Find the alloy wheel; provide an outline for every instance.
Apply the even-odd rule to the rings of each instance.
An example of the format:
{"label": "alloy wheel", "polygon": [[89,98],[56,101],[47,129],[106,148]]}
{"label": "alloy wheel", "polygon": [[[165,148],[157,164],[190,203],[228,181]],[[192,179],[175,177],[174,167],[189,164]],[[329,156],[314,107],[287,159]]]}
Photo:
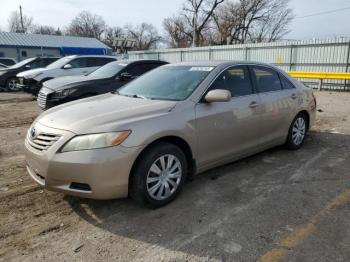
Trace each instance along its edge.
{"label": "alloy wheel", "polygon": [[295,121],[293,125],[292,132],[292,139],[295,145],[300,145],[302,142],[305,136],[306,129],[306,125],[305,121],[303,117],[298,117]]}
{"label": "alloy wheel", "polygon": [[8,89],[12,91],[18,90],[17,89],[17,85],[18,81],[15,79],[13,79],[9,81],[8,84]]}

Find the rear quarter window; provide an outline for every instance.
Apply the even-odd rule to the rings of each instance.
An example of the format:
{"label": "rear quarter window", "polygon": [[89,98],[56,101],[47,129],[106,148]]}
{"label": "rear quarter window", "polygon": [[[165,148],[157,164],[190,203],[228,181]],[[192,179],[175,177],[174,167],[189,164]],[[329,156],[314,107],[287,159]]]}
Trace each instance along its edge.
{"label": "rear quarter window", "polygon": [[96,57],[91,57],[87,59],[88,68],[89,67],[99,67],[114,61],[116,61],[116,60],[112,58]]}
{"label": "rear quarter window", "polygon": [[280,73],[280,78],[283,89],[294,89],[295,87],[286,77],[281,74]]}

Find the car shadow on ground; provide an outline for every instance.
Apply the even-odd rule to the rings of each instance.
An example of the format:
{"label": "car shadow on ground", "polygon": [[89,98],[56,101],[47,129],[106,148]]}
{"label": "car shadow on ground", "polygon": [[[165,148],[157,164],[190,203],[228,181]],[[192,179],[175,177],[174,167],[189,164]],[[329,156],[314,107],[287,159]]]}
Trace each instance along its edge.
{"label": "car shadow on ground", "polygon": [[[202,257],[213,257],[223,260],[231,258],[253,260],[275,244],[287,222],[291,224],[297,224],[311,216],[315,208],[311,204],[317,200],[322,201],[328,197],[327,192],[321,197],[316,193],[325,188],[329,180],[339,181],[343,179],[344,172],[342,168],[347,168],[342,161],[348,157],[350,139],[348,135],[325,133],[312,131],[308,136],[302,149],[297,151],[289,151],[280,146],[244,159],[206,172],[195,177],[193,181],[187,183],[178,198],[168,205],[156,210],[151,210],[138,206],[131,199],[102,201],[75,198],[66,196],[65,199],[79,216],[86,221],[111,233],[140,241],[175,251],[179,251]],[[341,186],[335,183],[336,190]],[[332,193],[333,189],[324,191]],[[329,175],[329,168],[333,173]]]}

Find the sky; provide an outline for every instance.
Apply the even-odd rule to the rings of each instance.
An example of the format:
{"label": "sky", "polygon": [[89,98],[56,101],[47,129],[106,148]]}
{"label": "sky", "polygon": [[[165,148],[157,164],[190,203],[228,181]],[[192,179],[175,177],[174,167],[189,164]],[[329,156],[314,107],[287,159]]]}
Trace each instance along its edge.
{"label": "sky", "polygon": [[[35,24],[49,25],[63,29],[71,20],[78,13],[83,10],[87,10],[102,16],[108,25],[113,26],[123,26],[128,23],[135,24],[144,22],[153,23],[162,33],[162,22],[165,17],[171,16],[181,9],[182,4],[185,0],[101,0],[99,1],[93,0],[0,0],[0,28],[7,31],[8,17],[10,12],[17,9],[21,4],[25,15],[33,16]],[[284,38],[293,39],[303,39],[322,38],[338,36],[350,36],[350,0],[290,0],[290,7],[294,10],[295,18],[290,27],[291,32]],[[341,11],[332,13],[314,16],[309,15],[336,9],[341,9]]]}

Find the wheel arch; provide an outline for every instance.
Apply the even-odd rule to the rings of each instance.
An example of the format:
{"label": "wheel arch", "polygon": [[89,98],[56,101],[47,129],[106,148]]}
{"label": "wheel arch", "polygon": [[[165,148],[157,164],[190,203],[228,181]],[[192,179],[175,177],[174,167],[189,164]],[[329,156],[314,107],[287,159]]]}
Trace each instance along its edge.
{"label": "wheel arch", "polygon": [[47,81],[54,79],[54,77],[47,77],[39,81],[40,84],[42,84]]}
{"label": "wheel arch", "polygon": [[308,111],[306,110],[301,110],[297,115],[301,114],[305,115],[305,116],[307,119],[307,130],[309,130],[310,126],[310,115]]}
{"label": "wheel arch", "polygon": [[137,164],[145,153],[151,148],[157,145],[158,143],[165,142],[172,144],[180,148],[184,153],[187,161],[188,169],[188,176],[187,174],[188,179],[191,179],[196,172],[196,162],[194,158],[193,157],[193,153],[189,143],[182,138],[178,136],[165,136],[158,138],[150,143],[139,153],[134,162],[131,169],[129,177],[129,187],[131,182],[131,181],[135,168]]}

